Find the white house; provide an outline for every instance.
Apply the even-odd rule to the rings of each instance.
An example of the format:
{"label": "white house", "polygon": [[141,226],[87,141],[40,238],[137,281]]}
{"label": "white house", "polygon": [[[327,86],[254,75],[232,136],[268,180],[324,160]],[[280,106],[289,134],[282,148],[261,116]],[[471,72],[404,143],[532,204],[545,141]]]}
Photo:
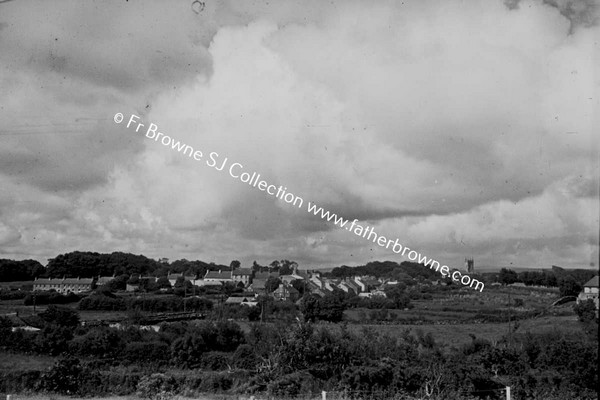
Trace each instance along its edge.
{"label": "white house", "polygon": [[354,281],[359,288],[360,292],[367,292],[367,286],[359,277],[355,277],[354,280]]}
{"label": "white house", "polygon": [[207,271],[205,277],[204,275],[204,280],[205,284],[210,283],[216,282],[221,283],[233,282],[231,272],[229,271],[224,271],[218,270],[220,271]]}
{"label": "white house", "polygon": [[37,278],[34,282],[33,287],[33,291],[46,291],[54,289],[59,293],[66,293],[70,292],[75,293],[90,291],[93,280],[92,278],[73,278],[51,279],[41,279]]}
{"label": "white house", "polygon": [[599,307],[599,276],[597,275],[591,279],[583,285],[583,291],[579,295],[577,299],[577,303],[591,299],[593,300],[597,310]]}
{"label": "white house", "polygon": [[243,282],[244,286],[248,286],[250,282],[250,279],[252,275],[252,270],[249,268],[240,268],[231,271],[231,279],[234,283],[238,284]]}

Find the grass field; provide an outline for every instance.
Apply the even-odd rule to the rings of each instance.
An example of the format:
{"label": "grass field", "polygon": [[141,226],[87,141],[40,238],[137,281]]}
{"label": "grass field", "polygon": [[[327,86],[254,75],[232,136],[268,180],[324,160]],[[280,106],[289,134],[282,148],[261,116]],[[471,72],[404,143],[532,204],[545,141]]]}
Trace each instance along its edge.
{"label": "grass field", "polygon": [[45,370],[54,364],[56,360],[55,358],[50,356],[30,355],[7,353],[0,353],[0,371],[25,370]]}
{"label": "grass field", "polygon": [[[397,336],[407,330],[414,335],[419,329],[425,334],[431,333],[436,341],[450,347],[457,347],[471,342],[471,335],[492,341],[499,340],[508,333],[508,323],[483,323],[481,324],[425,324],[419,325],[403,324],[385,325],[349,324],[348,328],[351,332],[359,334],[365,329],[372,329],[381,334],[392,336]],[[577,325],[577,318],[574,314],[570,316],[551,316],[519,321],[517,329],[512,332],[519,333],[535,333],[550,332],[556,330],[566,333],[573,333],[578,332],[582,329]],[[339,325],[325,325],[334,329],[338,329]],[[513,330],[515,326],[513,322]]]}

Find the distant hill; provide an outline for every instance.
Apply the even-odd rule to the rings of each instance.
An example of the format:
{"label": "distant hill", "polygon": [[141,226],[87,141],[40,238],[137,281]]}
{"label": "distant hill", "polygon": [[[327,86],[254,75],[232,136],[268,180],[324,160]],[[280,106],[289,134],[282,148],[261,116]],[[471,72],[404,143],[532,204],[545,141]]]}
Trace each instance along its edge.
{"label": "distant hill", "polygon": [[488,272],[486,273],[499,272],[503,268],[509,269],[518,272],[529,272],[536,271],[534,272],[552,271],[555,267],[570,271],[573,270],[583,270],[598,271],[598,268],[594,267],[586,267],[570,268],[553,266],[549,267],[525,267],[503,266],[480,266],[476,265],[474,269],[478,272]]}

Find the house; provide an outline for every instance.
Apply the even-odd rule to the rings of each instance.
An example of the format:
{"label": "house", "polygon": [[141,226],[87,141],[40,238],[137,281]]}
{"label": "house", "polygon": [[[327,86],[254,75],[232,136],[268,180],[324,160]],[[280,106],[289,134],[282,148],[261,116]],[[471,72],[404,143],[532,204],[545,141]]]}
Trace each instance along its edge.
{"label": "house", "polygon": [[54,290],[59,293],[79,293],[89,291],[91,290],[93,279],[91,278],[66,278],[58,279],[54,278],[46,279],[42,279],[36,278],[33,284],[33,291],[45,291]]}
{"label": "house", "polygon": [[359,287],[359,292],[367,292],[367,285],[359,277],[355,277],[354,279],[354,283]]}
{"label": "house", "polygon": [[248,286],[250,284],[250,280],[252,276],[252,270],[249,268],[240,268],[231,271],[231,279],[234,283],[238,284],[241,283],[245,286]]}
{"label": "house", "polygon": [[330,292],[334,292],[336,288],[337,290],[337,285],[338,283],[334,281],[328,279],[324,279],[323,281],[324,285],[322,289],[327,291]]}
{"label": "house", "polygon": [[323,289],[325,284],[321,278],[315,274],[313,274],[310,278],[310,282],[317,286],[319,289]]}
{"label": "house", "polygon": [[282,282],[286,283],[290,283],[295,280],[307,280],[309,279],[309,275],[305,272],[299,271],[297,267],[298,267],[296,263],[293,263],[292,266],[293,269],[291,274],[289,275],[280,275],[280,278]]}
{"label": "house", "polygon": [[93,279],[91,278],[83,278],[85,279],[77,278],[67,278],[63,280],[63,293],[69,293],[67,292],[78,293],[85,292],[91,290]]}
{"label": "house", "polygon": [[170,273],[170,270],[169,273],[167,275],[167,279],[168,279],[171,286],[172,287],[174,287],[176,282],[178,278],[183,277],[184,274],[182,273]]}
{"label": "house", "polygon": [[266,279],[260,279],[254,278],[252,282],[249,287],[252,291],[258,294],[259,293],[264,293],[266,290]]}
{"label": "house", "polygon": [[284,301],[287,300],[295,302],[299,297],[299,293],[297,289],[290,285],[283,283],[273,292],[273,295],[276,299]]}
{"label": "house", "polygon": [[37,332],[41,330],[39,327],[35,327],[26,322],[23,318],[19,317],[18,312],[14,312],[6,314],[0,315],[0,317],[6,318],[11,326],[12,332],[18,331]]}
{"label": "house", "polygon": [[55,290],[58,292],[61,288],[62,283],[62,279],[40,278],[36,278],[33,285],[33,291],[44,291]]}
{"label": "house", "polygon": [[589,299],[593,300],[597,310],[599,307],[599,276],[597,275],[591,279],[583,285],[583,291],[578,295],[577,302],[585,301]]}
{"label": "house", "polygon": [[107,284],[116,277],[114,275],[112,276],[99,276],[96,281],[96,287],[100,287]]}
{"label": "house", "polygon": [[324,297],[327,293],[323,290],[316,284],[312,281],[308,281],[306,290],[312,294],[316,295],[320,297]]}
{"label": "house", "polygon": [[129,292],[139,290],[140,284],[142,281],[153,282],[157,282],[158,278],[159,277],[153,277],[149,276],[143,277],[140,275],[137,276],[131,275],[129,279],[126,283],[126,291]]}
{"label": "house", "polygon": [[367,290],[367,291],[371,291],[380,287],[381,286],[381,282],[377,279],[370,277],[364,277],[361,279],[364,284],[366,284]]}
{"label": "house", "polygon": [[337,287],[347,293],[353,294],[357,294],[360,293],[360,289],[358,285],[351,280],[347,279],[345,279],[338,284]]}
{"label": "house", "polygon": [[225,304],[237,304],[249,306],[255,306],[258,304],[257,303],[254,298],[250,297],[229,297],[225,302]]}
{"label": "house", "polygon": [[215,282],[222,283],[231,283],[233,282],[231,272],[229,271],[221,271],[223,270],[215,271],[209,271],[211,270],[207,271],[204,277],[204,284],[209,283]]}

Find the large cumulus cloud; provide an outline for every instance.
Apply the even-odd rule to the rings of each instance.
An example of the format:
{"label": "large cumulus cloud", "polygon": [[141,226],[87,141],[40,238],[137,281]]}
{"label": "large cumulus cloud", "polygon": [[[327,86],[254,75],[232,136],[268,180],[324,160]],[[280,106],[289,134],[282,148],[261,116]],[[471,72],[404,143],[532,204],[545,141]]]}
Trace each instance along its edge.
{"label": "large cumulus cloud", "polygon": [[[596,97],[597,35],[592,6],[570,14],[558,3],[523,1],[507,5],[502,2],[410,1],[377,3],[345,2],[214,3],[197,16],[182,6],[111,4],[91,17],[88,6],[74,6],[67,15],[50,9],[50,19],[41,18],[35,31],[20,38],[11,21],[0,30],[0,44],[16,57],[0,59],[5,67],[3,83],[11,89],[11,136],[2,136],[2,179],[31,186],[33,191],[57,191],[57,202],[70,200],[76,207],[66,210],[55,204],[65,251],[77,248],[134,250],[148,255],[244,261],[289,258],[311,266],[334,265],[393,257],[369,243],[205,166],[110,122],[113,112],[136,113],[174,137],[206,152],[215,151],[302,197],[349,218],[359,218],[380,230],[451,264],[470,254],[485,264],[545,264],[585,265],[597,259],[598,189]],[[21,215],[3,219],[0,246],[17,255],[36,230],[59,230],[41,219],[25,232]],[[24,119],[25,101],[33,97],[45,112],[41,127],[63,124],[64,131],[82,129],[81,133],[15,135],[36,129]],[[6,206],[25,212],[28,208],[6,198]],[[45,250],[57,244],[48,234]],[[39,82],[52,86],[48,91],[38,88]],[[73,115],[97,119],[74,121]]]}

